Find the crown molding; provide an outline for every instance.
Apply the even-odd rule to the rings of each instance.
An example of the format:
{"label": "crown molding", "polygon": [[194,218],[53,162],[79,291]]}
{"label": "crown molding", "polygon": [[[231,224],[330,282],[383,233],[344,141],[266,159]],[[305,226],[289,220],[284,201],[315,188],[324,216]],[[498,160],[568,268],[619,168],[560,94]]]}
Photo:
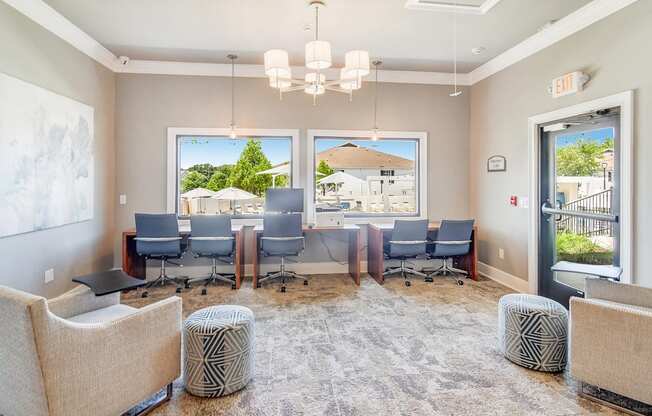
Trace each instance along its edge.
{"label": "crown molding", "polygon": [[560,41],[572,35],[618,11],[634,3],[639,0],[594,0],[543,30],[535,34],[482,65],[469,73],[470,81],[472,85]]}
{"label": "crown molding", "polygon": [[[121,65],[115,55],[47,4],[42,0],[2,0],[10,6],[112,71],[121,73],[183,75],[206,76],[231,76],[230,64],[199,63],[133,60],[126,65]],[[472,85],[544,49],[610,15],[634,3],[639,0],[593,0],[593,1],[499,55],[467,74],[458,74],[458,85],[467,86]],[[451,85],[455,82],[453,73],[380,70],[379,77],[381,82],[417,84]],[[265,78],[262,65],[237,65],[237,77]],[[493,7],[501,0],[487,0],[481,7]],[[305,67],[294,67],[293,71],[298,77],[304,75]],[[338,77],[334,68],[332,73],[327,72],[331,78]],[[419,0],[408,0],[414,2]]]}
{"label": "crown molding", "polygon": [[117,61],[116,56],[98,42],[75,25],[43,1],[41,0],[3,0],[4,2],[52,33],[70,44],[80,51],[92,58],[114,72]]}
{"label": "crown molding", "polygon": [[477,6],[466,4],[453,4],[445,2],[433,0],[406,0],[405,8],[411,10],[419,10],[426,11],[456,13],[482,15],[487,13],[502,0],[485,0],[481,5]]}
{"label": "crown molding", "polygon": [[[117,73],[134,74],[183,75],[192,76],[214,76],[231,77],[231,64],[178,62],[170,61],[132,60],[125,65],[117,64],[115,69]],[[407,71],[379,70],[379,82],[390,83],[447,85],[454,85],[454,75],[450,73]],[[254,78],[266,78],[263,65],[237,64],[235,77]],[[303,67],[292,67],[293,78],[303,78],[307,69]],[[336,79],[339,75],[339,68],[330,68],[322,72],[330,79]],[[458,85],[469,86],[468,74],[458,74]],[[365,81],[374,81],[373,73],[366,77]]]}

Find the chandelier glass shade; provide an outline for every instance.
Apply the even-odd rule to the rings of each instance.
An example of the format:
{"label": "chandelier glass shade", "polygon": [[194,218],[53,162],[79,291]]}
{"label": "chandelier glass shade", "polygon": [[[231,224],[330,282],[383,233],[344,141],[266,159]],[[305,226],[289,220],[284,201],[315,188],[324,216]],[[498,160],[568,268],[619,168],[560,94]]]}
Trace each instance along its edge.
{"label": "chandelier glass shade", "polygon": [[312,0],[309,4],[315,8],[315,39],[305,44],[305,64],[306,70],[304,78],[292,78],[292,72],[289,62],[288,52],[281,49],[274,49],[267,51],[264,55],[265,72],[269,79],[269,86],[279,90],[280,94],[293,91],[304,91],[315,99],[319,95],[324,94],[327,90],[345,93],[352,95],[353,91],[360,89],[362,85],[362,78],[370,74],[370,65],[369,52],[362,50],[355,50],[345,53],[345,66],[339,70],[339,79],[328,79],[323,71],[332,67],[331,43],[319,39],[319,8],[325,6],[324,0]]}

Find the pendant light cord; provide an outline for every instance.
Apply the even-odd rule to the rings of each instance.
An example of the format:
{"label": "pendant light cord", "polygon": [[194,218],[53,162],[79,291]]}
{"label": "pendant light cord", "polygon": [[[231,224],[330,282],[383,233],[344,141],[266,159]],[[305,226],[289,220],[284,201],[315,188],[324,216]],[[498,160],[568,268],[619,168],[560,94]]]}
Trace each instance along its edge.
{"label": "pendant light cord", "polygon": [[454,6],[455,4],[454,19],[454,85],[455,91],[453,92],[457,93],[457,1],[455,1]]}
{"label": "pendant light cord", "polygon": [[379,65],[376,61],[375,66],[375,75],[374,96],[374,130],[377,130],[377,112],[378,90],[378,65]]}
{"label": "pendant light cord", "polygon": [[232,68],[231,75],[231,128],[235,127],[234,126],[234,72],[235,74],[234,65],[234,59],[236,59],[232,57],[231,59],[232,65],[231,63]]}

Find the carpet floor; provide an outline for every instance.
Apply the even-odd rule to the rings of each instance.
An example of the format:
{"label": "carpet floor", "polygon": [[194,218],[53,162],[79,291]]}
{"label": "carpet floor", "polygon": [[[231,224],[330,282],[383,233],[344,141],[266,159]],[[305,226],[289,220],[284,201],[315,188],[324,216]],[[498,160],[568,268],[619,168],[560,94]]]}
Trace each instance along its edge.
{"label": "carpet floor", "polygon": [[[577,396],[576,383],[566,374],[549,374],[526,370],[511,363],[502,357],[497,348],[497,301],[510,290],[496,282],[485,280],[458,286],[450,279],[428,283],[415,279],[411,287],[405,287],[400,278],[389,279],[382,287],[367,275],[358,288],[347,275],[312,276],[309,287],[295,281],[289,285],[287,293],[280,293],[275,283],[254,291],[249,280],[236,292],[225,285],[211,287],[207,296],[200,296],[201,288],[194,288],[182,294],[184,317],[203,307],[220,304],[238,304],[251,308],[256,316],[256,367],[254,380],[244,389],[230,396],[214,399],[197,398],[185,392],[181,378],[175,382],[173,399],[153,412],[153,416],[181,415],[214,416],[264,415],[283,416],[306,415],[351,416],[416,415],[614,415],[619,413]],[[135,291],[125,295],[122,302],[138,308],[174,294],[173,287],[151,289],[149,298],[141,299]]]}

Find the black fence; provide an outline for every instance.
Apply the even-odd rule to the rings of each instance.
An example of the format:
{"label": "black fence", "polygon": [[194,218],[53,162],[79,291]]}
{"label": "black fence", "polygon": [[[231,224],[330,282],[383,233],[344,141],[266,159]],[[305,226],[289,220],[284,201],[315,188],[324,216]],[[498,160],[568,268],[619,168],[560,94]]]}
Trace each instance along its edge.
{"label": "black fence", "polygon": [[[613,237],[615,224],[610,222],[573,216],[561,215],[556,224],[558,233],[563,232],[568,232],[580,235],[589,236],[606,236]],[[613,193],[612,189],[610,189],[564,204],[561,208],[565,210],[601,214],[608,214],[612,213],[612,199]]]}

